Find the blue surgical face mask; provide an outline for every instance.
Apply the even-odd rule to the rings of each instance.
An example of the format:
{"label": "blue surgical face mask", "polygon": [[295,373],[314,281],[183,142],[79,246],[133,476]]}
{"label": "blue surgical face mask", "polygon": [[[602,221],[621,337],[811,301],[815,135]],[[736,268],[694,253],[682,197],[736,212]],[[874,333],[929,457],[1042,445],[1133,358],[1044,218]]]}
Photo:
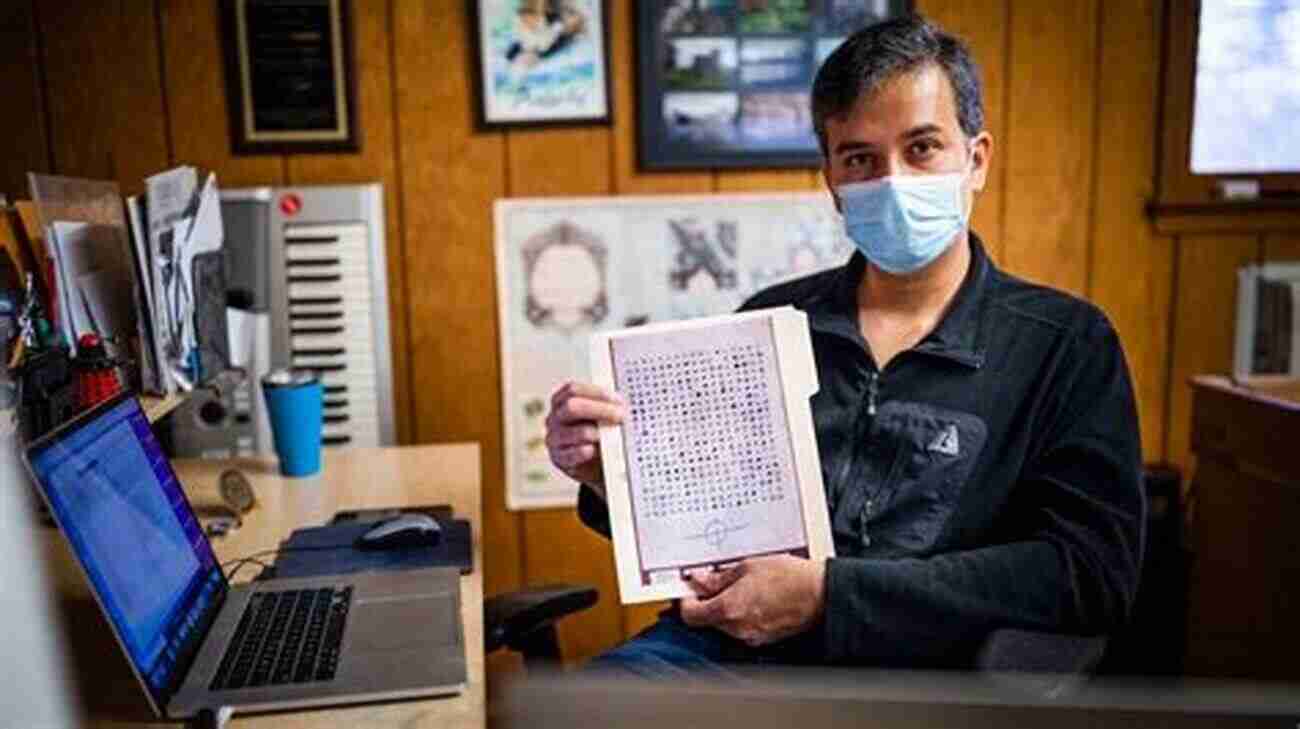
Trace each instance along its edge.
{"label": "blue surgical face mask", "polygon": [[904,274],[916,271],[931,263],[945,251],[968,222],[969,211],[965,203],[962,187],[968,174],[961,173],[909,176],[895,175],[873,180],[842,185],[837,188],[847,233],[868,260],[882,270],[894,274]]}

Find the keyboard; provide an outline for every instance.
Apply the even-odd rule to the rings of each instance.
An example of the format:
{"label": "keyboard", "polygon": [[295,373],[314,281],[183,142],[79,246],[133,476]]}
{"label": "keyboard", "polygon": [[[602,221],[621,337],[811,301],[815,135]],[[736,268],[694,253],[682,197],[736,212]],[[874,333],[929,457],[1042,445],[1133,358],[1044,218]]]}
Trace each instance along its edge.
{"label": "keyboard", "polygon": [[394,443],[390,423],[387,427],[385,413],[392,413],[391,387],[387,379],[391,366],[388,351],[376,342],[381,330],[376,324],[389,313],[375,307],[373,273],[378,262],[371,258],[367,226],[361,223],[286,225],[284,233],[288,304],[290,362],[294,368],[316,371],[324,392],[322,442],[325,447],[374,446]]}
{"label": "keyboard", "polygon": [[216,673],[209,686],[210,690],[241,689],[284,684],[331,681],[336,675],[342,641],[353,590],[350,586],[302,590],[255,592],[246,606]]}

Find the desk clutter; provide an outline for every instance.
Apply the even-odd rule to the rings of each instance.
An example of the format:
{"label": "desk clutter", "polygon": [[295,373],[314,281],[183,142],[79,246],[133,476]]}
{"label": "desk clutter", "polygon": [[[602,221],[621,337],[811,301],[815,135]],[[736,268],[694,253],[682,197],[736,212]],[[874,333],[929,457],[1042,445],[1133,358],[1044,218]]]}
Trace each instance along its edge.
{"label": "desk clutter", "polygon": [[19,409],[24,437],[34,440],[77,414],[125,389],[162,396],[211,383],[231,366],[227,333],[224,239],[215,174],[201,177],[194,167],[180,167],[144,179],[145,195],[123,198],[116,182],[30,173],[31,199],[6,208],[0,216],[0,316],[7,384],[0,405]]}
{"label": "desk clutter", "polygon": [[396,444],[388,317],[382,185],[375,184],[220,189],[215,175],[182,165],[142,180],[143,194],[124,198],[116,182],[29,174],[31,200],[3,206],[0,221],[0,415],[20,411],[24,437],[32,441],[84,410],[90,399],[77,392],[107,395],[119,388],[179,404],[162,429],[169,454],[179,457],[224,458],[269,455],[277,452],[258,378],[281,368],[313,373],[323,387],[320,442],[326,448]]}

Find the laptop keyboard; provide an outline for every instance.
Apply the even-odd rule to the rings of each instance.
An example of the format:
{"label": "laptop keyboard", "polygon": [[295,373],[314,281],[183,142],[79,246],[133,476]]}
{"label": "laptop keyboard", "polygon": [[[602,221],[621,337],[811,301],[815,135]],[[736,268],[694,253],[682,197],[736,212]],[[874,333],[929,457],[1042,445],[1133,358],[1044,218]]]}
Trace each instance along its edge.
{"label": "laptop keyboard", "polygon": [[346,618],[351,603],[353,587],[347,587],[253,593],[247,605],[210,686],[210,690],[237,689],[332,680],[336,674]]}

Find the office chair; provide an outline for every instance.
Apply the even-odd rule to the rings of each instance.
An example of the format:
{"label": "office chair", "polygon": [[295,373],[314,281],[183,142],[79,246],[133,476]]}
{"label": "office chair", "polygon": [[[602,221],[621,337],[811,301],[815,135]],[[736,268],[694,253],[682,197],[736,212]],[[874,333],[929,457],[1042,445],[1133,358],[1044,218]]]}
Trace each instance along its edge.
{"label": "office chair", "polygon": [[597,589],[582,585],[556,584],[523,589],[494,596],[484,601],[484,653],[491,653],[503,647],[521,653],[527,668],[559,665],[561,656],[555,623],[563,617],[589,608],[597,602],[599,595]]}
{"label": "office chair", "polygon": [[1085,636],[1013,629],[1000,629],[994,631],[986,638],[977,655],[976,667],[979,672],[1010,688],[1044,698],[1057,698],[1076,688],[1095,672],[1106,651],[1108,640],[1107,636]]}
{"label": "office chair", "polygon": [[1055,698],[1079,684],[1093,673],[1140,675],[1180,675],[1182,666],[1188,555],[1183,544],[1182,528],[1184,513],[1181,497],[1181,474],[1177,468],[1162,464],[1144,466],[1143,482],[1148,508],[1141,585],[1133,607],[1132,619],[1112,636],[1082,636],[1009,629],[994,630],[984,641],[975,663],[978,670],[1047,698]]}

